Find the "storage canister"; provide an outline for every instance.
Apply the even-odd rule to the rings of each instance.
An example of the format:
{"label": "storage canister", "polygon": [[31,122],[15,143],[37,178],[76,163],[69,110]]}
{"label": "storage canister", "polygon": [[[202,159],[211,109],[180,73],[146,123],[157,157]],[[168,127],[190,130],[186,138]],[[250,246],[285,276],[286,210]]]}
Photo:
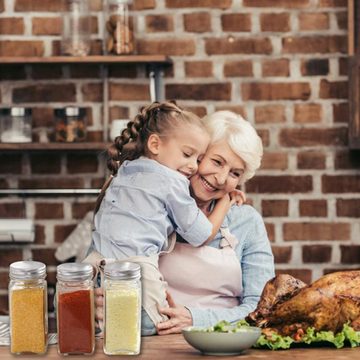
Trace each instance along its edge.
{"label": "storage canister", "polygon": [[104,352],[108,355],[136,355],[140,353],[141,317],[141,296],[140,267],[138,264],[127,262],[116,262],[111,264],[106,265],[104,269],[104,299],[105,303],[104,322]]}
{"label": "storage canister", "polygon": [[33,261],[18,261],[10,265],[9,301],[10,315],[10,331],[11,343],[10,350],[12,354],[22,354],[26,353],[35,354],[44,354],[47,349],[48,317],[47,316],[47,296],[46,267],[44,263]]}
{"label": "storage canister", "polygon": [[86,136],[86,108],[81,108],[69,106],[64,108],[59,109],[55,109],[55,141],[60,142],[80,142],[85,140]]}
{"label": "storage canister", "polygon": [[133,18],[129,14],[129,7],[132,2],[131,0],[107,0],[107,5],[105,22],[107,39],[106,40],[106,47],[105,52],[109,54],[120,55],[130,54],[134,52]]}
{"label": "storage canister", "polygon": [[80,354],[81,355],[89,355],[93,353],[95,348],[94,306],[93,268],[90,264],[74,263],[65,263],[57,267],[56,303],[57,317],[58,349],[58,353],[62,355]]}
{"label": "storage canister", "polygon": [[6,143],[27,143],[32,141],[32,128],[31,109],[22,107],[14,107],[12,108],[4,108],[0,110],[0,136],[1,142]]}

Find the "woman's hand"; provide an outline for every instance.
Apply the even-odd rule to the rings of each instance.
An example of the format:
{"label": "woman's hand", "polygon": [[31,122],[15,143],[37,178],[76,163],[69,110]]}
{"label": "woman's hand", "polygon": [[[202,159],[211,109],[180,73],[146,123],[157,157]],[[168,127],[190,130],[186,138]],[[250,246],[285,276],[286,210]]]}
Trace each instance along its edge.
{"label": "woman's hand", "polygon": [[169,293],[167,293],[167,300],[169,304],[170,308],[160,308],[159,311],[161,313],[168,316],[170,319],[166,321],[157,324],[157,331],[159,335],[163,335],[176,333],[180,333],[183,328],[187,326],[191,326],[193,323],[192,317],[190,311],[185,308],[184,306],[176,305]]}
{"label": "woman's hand", "polygon": [[244,192],[240,190],[236,189],[229,193],[230,200],[230,204],[232,205],[235,204],[238,206],[239,206],[246,202],[246,196]]}

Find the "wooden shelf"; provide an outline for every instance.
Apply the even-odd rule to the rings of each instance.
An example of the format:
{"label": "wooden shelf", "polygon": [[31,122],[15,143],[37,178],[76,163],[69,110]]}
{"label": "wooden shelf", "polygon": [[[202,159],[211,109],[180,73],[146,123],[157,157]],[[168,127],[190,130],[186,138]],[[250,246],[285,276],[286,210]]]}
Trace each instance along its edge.
{"label": "wooden shelf", "polygon": [[89,55],[91,56],[78,57],[66,56],[38,57],[0,57],[0,65],[5,64],[50,64],[48,63],[57,64],[82,64],[86,63],[103,64],[134,63],[135,64],[171,64],[172,62],[170,58],[164,55],[137,55],[115,56]]}
{"label": "wooden shelf", "polygon": [[86,142],[70,143],[50,142],[48,143],[0,143],[0,151],[71,151],[75,150],[88,151],[105,151],[112,143],[100,142]]}

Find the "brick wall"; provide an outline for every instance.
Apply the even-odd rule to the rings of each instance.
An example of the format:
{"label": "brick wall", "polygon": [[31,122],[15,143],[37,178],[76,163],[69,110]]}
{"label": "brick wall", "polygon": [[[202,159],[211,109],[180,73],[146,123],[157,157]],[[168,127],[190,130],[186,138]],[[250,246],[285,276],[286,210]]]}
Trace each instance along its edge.
{"label": "brick wall", "polygon": [[[135,0],[137,48],[140,54],[167,54],[174,60],[173,68],[166,72],[165,83],[166,97],[178,99],[180,104],[202,115],[221,109],[229,109],[243,114],[259,131],[265,146],[263,165],[257,176],[247,184],[246,191],[253,204],[264,217],[275,255],[277,271],[291,273],[308,282],[329,271],[360,268],[360,154],[349,151],[347,140],[348,117],[346,0]],[[45,66],[0,67],[0,97],[3,104],[16,103],[34,108],[34,134],[52,127],[52,108],[66,104],[79,104],[89,109],[89,141],[102,139],[101,112],[101,75],[98,66]],[[34,217],[36,224],[36,243],[31,246],[0,245],[0,309],[6,306],[7,267],[12,261],[32,258],[49,264],[50,282],[54,283],[55,266],[54,249],[62,242],[88,210],[93,207],[94,197],[0,197],[0,217]],[[91,153],[61,153],[0,153],[0,187],[99,187],[104,177],[105,169],[103,156]],[[59,14],[60,0],[0,0],[0,55],[58,55],[61,29]],[[110,118],[133,117],[139,106],[149,100],[146,71],[142,65],[110,68]],[[101,12],[101,0],[92,0],[93,37],[92,54],[100,53],[103,23]]]}

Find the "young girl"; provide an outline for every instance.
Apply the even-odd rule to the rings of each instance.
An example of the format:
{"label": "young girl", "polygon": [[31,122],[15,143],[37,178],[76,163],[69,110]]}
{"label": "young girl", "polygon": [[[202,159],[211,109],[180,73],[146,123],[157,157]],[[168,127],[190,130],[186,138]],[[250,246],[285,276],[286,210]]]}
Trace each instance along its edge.
{"label": "young girl", "polygon": [[[165,286],[158,268],[159,253],[168,249],[168,237],[175,231],[192,246],[199,246],[212,239],[218,231],[225,215],[233,203],[242,201],[242,193],[234,193],[232,197],[225,195],[217,204],[214,210],[208,218],[199,209],[189,193],[189,179],[197,170],[198,164],[206,150],[210,139],[200,119],[195,115],[179,108],[174,102],[152,103],[140,112],[115,141],[108,151],[109,157],[108,166],[113,176],[111,182],[107,184],[99,199],[94,222],[95,226],[92,239],[92,249],[100,253],[102,257],[137,262],[142,266],[143,293],[143,306],[149,317],[155,324],[164,319],[158,312],[158,306],[167,306]],[[203,184],[211,190],[211,184]]]}

